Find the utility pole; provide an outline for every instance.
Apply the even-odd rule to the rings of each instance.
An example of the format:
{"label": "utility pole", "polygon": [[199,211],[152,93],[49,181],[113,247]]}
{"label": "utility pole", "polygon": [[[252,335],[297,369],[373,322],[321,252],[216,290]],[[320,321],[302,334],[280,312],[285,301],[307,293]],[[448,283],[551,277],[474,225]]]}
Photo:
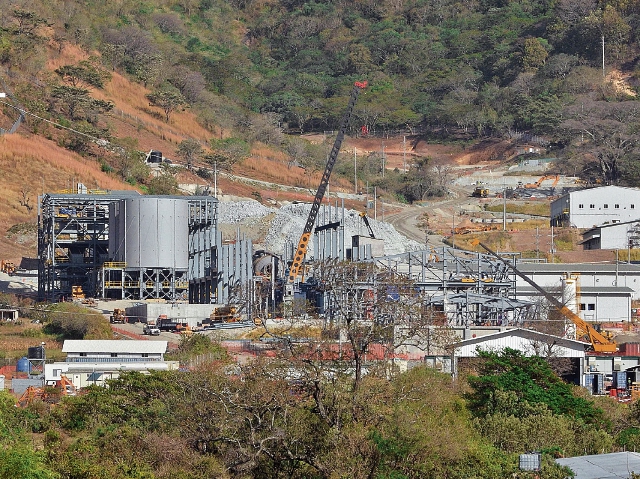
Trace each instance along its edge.
{"label": "utility pole", "polygon": [[506,187],[504,183],[503,184],[503,231],[506,231]]}
{"label": "utility pole", "polygon": [[602,65],[603,77],[605,77],[605,38],[603,33],[602,38]]}
{"label": "utility pole", "polygon": [[374,186],[374,219],[378,220],[377,219],[377,188],[378,187]]}
{"label": "utility pole", "polygon": [[385,163],[385,146],[383,142],[382,147],[382,176],[384,179],[386,166]]}
{"label": "utility pole", "polygon": [[406,136],[407,135],[403,136],[403,173],[407,174],[406,173]]}
{"label": "utility pole", "polygon": [[358,192],[357,189],[357,151],[355,147],[354,148],[354,194],[358,195],[357,194]]}
{"label": "utility pole", "polygon": [[214,197],[218,198],[217,187],[217,161],[215,161],[214,164]]}

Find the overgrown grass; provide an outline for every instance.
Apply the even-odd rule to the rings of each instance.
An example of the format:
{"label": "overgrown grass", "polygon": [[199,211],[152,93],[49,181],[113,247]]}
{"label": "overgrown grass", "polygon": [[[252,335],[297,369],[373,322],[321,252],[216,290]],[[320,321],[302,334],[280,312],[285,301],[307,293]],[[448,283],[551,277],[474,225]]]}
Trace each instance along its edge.
{"label": "overgrown grass", "polygon": [[[506,212],[513,214],[524,214],[538,216],[543,216],[550,217],[550,203],[546,202],[533,202],[527,201],[525,202],[507,202],[506,207]],[[504,210],[503,204],[488,204],[484,206],[486,211],[497,212],[501,212]]]}

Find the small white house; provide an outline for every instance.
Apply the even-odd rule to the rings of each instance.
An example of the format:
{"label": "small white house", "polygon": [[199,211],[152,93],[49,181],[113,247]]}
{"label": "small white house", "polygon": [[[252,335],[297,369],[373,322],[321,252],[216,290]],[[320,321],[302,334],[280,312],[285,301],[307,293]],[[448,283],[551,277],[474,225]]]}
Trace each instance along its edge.
{"label": "small white house", "polygon": [[136,371],[147,373],[153,370],[170,370],[178,368],[179,363],[175,361],[164,361],[164,355],[167,349],[167,341],[115,340],[68,340],[64,342],[62,351],[67,354],[66,361],[53,363],[45,364],[45,384],[49,385],[54,384],[64,375],[79,389],[90,385],[105,385],[107,380],[116,378],[124,371]]}
{"label": "small white house", "polygon": [[579,228],[590,228],[607,223],[618,223],[636,220],[640,217],[640,189],[615,186],[605,186],[595,188],[585,189],[571,192],[555,200],[551,204],[550,213],[552,226],[571,226]]}

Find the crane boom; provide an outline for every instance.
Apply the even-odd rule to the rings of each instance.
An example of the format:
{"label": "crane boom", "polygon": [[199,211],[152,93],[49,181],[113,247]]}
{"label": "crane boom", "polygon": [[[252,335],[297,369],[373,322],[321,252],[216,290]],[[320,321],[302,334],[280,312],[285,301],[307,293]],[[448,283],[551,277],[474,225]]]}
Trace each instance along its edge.
{"label": "crane boom", "polygon": [[330,175],[337,159],[351,115],[359,94],[362,89],[366,88],[368,82],[355,82],[347,108],[341,121],[341,125],[329,156],[327,162],[320,184],[318,188],[309,214],[302,234],[298,243],[297,247],[289,273],[288,282],[293,283],[298,275],[306,254],[308,245],[318,212],[329,182]]}
{"label": "crane boom", "polygon": [[585,321],[565,305],[520,271],[511,263],[500,256],[481,242],[477,243],[490,254],[512,269],[521,278],[540,293],[565,317],[574,323],[578,330],[582,331],[588,338],[592,345],[594,352],[605,352],[609,353],[618,351],[615,343],[606,338],[589,323]]}

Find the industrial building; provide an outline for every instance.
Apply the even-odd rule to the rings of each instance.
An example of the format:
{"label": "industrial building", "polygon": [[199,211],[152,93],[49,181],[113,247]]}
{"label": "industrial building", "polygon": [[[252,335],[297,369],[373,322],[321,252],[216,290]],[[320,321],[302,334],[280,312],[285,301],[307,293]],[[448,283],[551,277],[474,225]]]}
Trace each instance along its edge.
{"label": "industrial building", "polygon": [[217,199],[212,197],[142,196],[134,192],[82,192],[78,194],[45,194],[39,201],[38,219],[39,299],[54,302],[70,298],[92,297],[110,299],[180,301],[203,304],[226,303],[238,296],[247,296],[252,284],[252,243],[239,236],[235,242],[224,244],[217,226]]}
{"label": "industrial building", "polygon": [[590,228],[608,223],[619,223],[636,220],[640,217],[640,189],[615,186],[604,186],[595,188],[585,189],[571,192],[553,201],[550,208],[551,226],[561,226],[581,228]]}
{"label": "industrial building", "polygon": [[92,385],[105,385],[107,380],[116,378],[124,371],[136,371],[145,373],[151,371],[173,370],[178,368],[179,363],[175,361],[164,361],[164,355],[167,349],[167,341],[107,340],[66,340],[63,345],[62,352],[66,354],[66,360],[62,362],[46,363],[44,367],[44,377],[45,385],[53,384],[65,375],[78,389]]}
{"label": "industrial building", "polygon": [[636,249],[640,247],[640,222],[636,220],[624,222],[605,224],[587,230],[582,233],[583,238],[581,242],[584,250],[604,249],[623,250]]}

